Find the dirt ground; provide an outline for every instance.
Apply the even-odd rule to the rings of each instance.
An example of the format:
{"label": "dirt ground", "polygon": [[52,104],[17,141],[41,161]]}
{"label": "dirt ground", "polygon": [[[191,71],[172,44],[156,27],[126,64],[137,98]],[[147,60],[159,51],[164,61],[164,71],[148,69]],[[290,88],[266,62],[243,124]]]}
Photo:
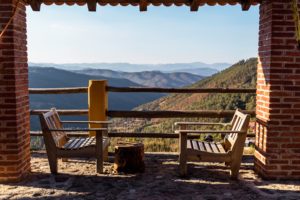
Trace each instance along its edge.
{"label": "dirt ground", "polygon": [[207,163],[189,163],[189,175],[184,178],[179,177],[178,172],[177,154],[163,153],[146,153],[145,158],[146,172],[138,174],[115,174],[112,169],[113,163],[113,157],[105,165],[105,174],[95,174],[95,160],[70,160],[66,162],[59,161],[59,175],[51,175],[49,171],[49,167],[45,152],[33,152],[31,161],[32,165],[32,171],[25,181],[15,184],[0,184],[0,199],[97,199],[101,200],[128,199],[141,199],[145,200],[152,199],[170,199],[174,200],[178,199],[195,200],[208,199],[206,200],[233,199],[253,199],[257,200],[264,199],[281,199],[279,200],[290,199],[300,200],[300,181],[265,181],[259,178],[253,171],[253,158],[247,157],[243,160],[239,180],[235,182],[229,178],[229,171],[223,164]]}

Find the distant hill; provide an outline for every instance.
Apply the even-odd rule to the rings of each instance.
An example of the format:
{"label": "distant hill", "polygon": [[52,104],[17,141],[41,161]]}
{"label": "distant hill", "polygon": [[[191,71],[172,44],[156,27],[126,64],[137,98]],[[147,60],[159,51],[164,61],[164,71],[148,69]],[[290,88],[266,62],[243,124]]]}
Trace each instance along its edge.
{"label": "distant hill", "polygon": [[190,68],[186,69],[182,69],[174,70],[173,73],[175,72],[179,73],[180,72],[189,72],[187,73],[198,75],[208,77],[206,76],[210,76],[219,72],[217,69],[209,68]]}
{"label": "distant hill", "polygon": [[[197,75],[204,76],[211,75],[219,71],[221,71],[232,65],[228,63],[217,63],[209,64],[201,62],[195,62],[191,63],[182,63],[162,64],[141,64],[119,63],[85,63],[63,64],[41,63],[29,63],[31,66],[46,67],[53,67],[68,70],[78,70],[90,68],[95,69],[106,69],[115,71],[134,72],[151,71],[174,72],[183,72],[194,73],[186,70],[197,69]],[[212,73],[208,74],[206,69],[211,69]],[[201,72],[201,69],[203,69],[204,73]]]}
{"label": "distant hill", "polygon": [[[255,94],[173,94],[161,98],[152,102],[140,106],[134,109],[137,110],[233,110],[237,108],[251,110],[255,109]],[[243,60],[235,64],[229,68],[210,77],[208,77],[188,87],[190,88],[256,88],[256,74],[257,58],[252,58],[248,60]],[[157,132],[162,131],[170,131],[174,120],[170,119],[168,120],[164,119],[164,120],[155,119],[148,123],[146,127],[143,131],[153,131]]]}
{"label": "distant hill", "polygon": [[[110,86],[137,87],[141,86],[126,79],[109,78],[98,76],[92,76],[81,74],[79,74],[55,68],[51,68],[29,67],[29,88],[48,88],[71,87],[83,87],[88,86],[88,81],[92,79],[107,79]],[[68,109],[83,109],[87,108],[87,94],[65,94],[63,95],[30,95],[30,107],[33,109],[47,109],[52,107]],[[129,110],[140,105],[154,100],[158,98],[163,96],[162,94],[146,93],[109,93],[109,109],[120,110]],[[37,124],[32,124],[30,128],[34,129],[37,127]]]}
{"label": "distant hill", "polygon": [[90,69],[74,70],[74,72],[82,74],[91,75],[97,75],[110,78],[114,78],[127,79],[138,84],[149,87],[182,87],[196,82],[200,80],[204,77],[190,73],[182,72],[165,73],[158,71],[154,71],[132,72],[128,72],[116,71],[104,69],[96,69],[88,68]]}

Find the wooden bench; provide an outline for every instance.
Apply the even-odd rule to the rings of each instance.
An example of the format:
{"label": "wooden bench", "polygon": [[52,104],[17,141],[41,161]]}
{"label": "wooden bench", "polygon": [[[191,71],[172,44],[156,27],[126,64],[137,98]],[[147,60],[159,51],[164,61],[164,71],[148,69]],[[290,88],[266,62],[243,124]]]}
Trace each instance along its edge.
{"label": "wooden bench", "polygon": [[[105,121],[61,121],[57,112],[55,108],[53,108],[48,112],[40,115],[40,120],[45,144],[51,173],[56,174],[57,172],[57,158],[75,158],[79,157],[88,158],[93,157],[97,159],[96,165],[97,173],[103,173],[103,161],[107,155],[108,148],[110,139],[107,136],[107,125],[111,122]],[[100,124],[104,128],[74,129],[63,129],[63,123],[87,123]],[[84,131],[96,131],[96,137],[90,137],[70,138],[65,132],[81,132]]]}
{"label": "wooden bench", "polygon": [[[245,142],[250,119],[250,116],[245,114],[238,110],[237,109],[230,123],[212,123],[190,122],[176,122],[174,126],[179,126],[179,130],[174,131],[180,134],[180,151],[179,155],[180,167],[180,175],[187,175],[187,161],[212,162],[225,162],[225,164],[230,166],[231,172],[231,177],[236,180],[240,167]],[[188,134],[207,134],[209,133],[226,134],[225,138],[223,142],[206,142],[195,140],[188,140],[187,137]],[[217,131],[213,130],[187,130],[187,127],[191,125],[195,125],[199,126],[208,125],[231,126],[231,130],[226,131],[226,130]]]}

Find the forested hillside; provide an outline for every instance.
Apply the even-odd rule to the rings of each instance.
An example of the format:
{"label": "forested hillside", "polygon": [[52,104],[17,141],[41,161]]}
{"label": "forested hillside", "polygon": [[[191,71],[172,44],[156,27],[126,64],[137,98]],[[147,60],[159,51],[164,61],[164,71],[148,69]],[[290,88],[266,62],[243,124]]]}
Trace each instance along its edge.
{"label": "forested hillside", "polygon": [[[255,110],[255,94],[175,94],[173,95],[166,96],[147,104],[135,108],[135,110],[233,110],[237,108],[248,110]],[[235,64],[231,67],[219,73],[204,79],[190,86],[190,88],[256,88],[256,74],[257,58],[252,58],[248,60],[243,60]],[[136,126],[136,129],[131,129],[131,131],[151,132],[172,133],[172,126],[175,121],[181,121],[185,120],[192,121],[226,121],[226,119],[197,119],[193,118],[191,119],[158,119],[139,121],[140,126]],[[155,151],[177,151],[177,145],[178,141],[173,139],[144,139],[146,150]],[[127,121],[127,124],[132,123]]]}
{"label": "forested hillside", "polygon": [[[213,110],[234,109],[238,108],[251,110],[255,108],[255,94],[175,94],[173,95],[166,96],[154,101],[144,105],[137,107],[136,110],[204,110]],[[252,58],[248,60],[243,60],[235,64],[229,68],[210,77],[204,79],[188,87],[189,88],[256,88],[256,72],[257,58]]]}

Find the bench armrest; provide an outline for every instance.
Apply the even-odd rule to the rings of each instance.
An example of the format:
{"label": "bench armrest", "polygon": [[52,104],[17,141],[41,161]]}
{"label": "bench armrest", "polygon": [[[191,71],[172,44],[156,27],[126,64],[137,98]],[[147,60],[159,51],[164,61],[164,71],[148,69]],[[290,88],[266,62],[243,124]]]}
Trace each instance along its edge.
{"label": "bench armrest", "polygon": [[175,122],[174,124],[175,126],[179,125],[177,126],[186,125],[196,125],[200,126],[205,125],[214,125],[225,126],[229,126],[232,124],[230,123],[218,123],[202,122]]}
{"label": "bench armrest", "polygon": [[186,134],[190,133],[197,134],[206,134],[213,133],[211,134],[218,133],[225,133],[227,134],[232,133],[245,134],[248,132],[242,131],[230,131],[232,130],[225,131],[209,130],[176,130],[175,133],[180,134]]}
{"label": "bench armrest", "polygon": [[52,132],[57,131],[72,132],[76,132],[91,131],[97,131],[95,132],[100,131],[106,131],[109,129],[105,128],[82,128],[78,129],[50,129],[48,130]]}
{"label": "bench armrest", "polygon": [[61,123],[82,123],[97,124],[112,124],[112,122],[110,121],[61,121]]}

